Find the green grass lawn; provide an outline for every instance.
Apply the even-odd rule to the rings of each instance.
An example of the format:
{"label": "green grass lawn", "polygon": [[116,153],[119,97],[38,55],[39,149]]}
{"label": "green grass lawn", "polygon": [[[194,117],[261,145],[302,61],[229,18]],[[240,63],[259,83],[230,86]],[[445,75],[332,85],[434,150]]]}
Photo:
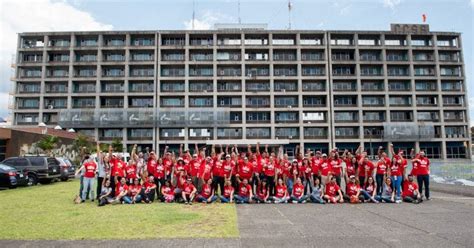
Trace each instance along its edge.
{"label": "green grass lawn", "polygon": [[187,205],[155,203],[151,204],[123,205],[108,205],[100,208],[94,203],[73,204],[72,199],[78,192],[79,184],[78,180],[66,182],[59,182],[48,185],[40,185],[31,187],[0,191],[0,239],[19,239],[23,240],[42,239],[55,240],[106,239],[143,239],[166,238],[225,238],[238,237],[237,218],[235,206],[231,204],[223,204],[217,203],[206,205],[196,203],[191,206]]}

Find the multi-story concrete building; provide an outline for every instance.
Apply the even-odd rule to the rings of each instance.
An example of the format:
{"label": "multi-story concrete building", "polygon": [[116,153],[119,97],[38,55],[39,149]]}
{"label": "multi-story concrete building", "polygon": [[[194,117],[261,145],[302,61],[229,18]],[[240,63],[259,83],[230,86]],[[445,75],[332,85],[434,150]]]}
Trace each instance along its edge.
{"label": "multi-story concrete building", "polygon": [[89,32],[44,32],[19,34],[13,106],[14,125],[37,125],[42,122],[51,127],[58,125],[88,134],[105,143],[119,137],[127,145],[137,144],[162,151],[165,145],[175,150],[182,142],[187,145],[200,144],[282,144],[289,153],[295,146],[326,151],[332,147],[354,150],[361,144],[374,153],[378,146],[393,142],[396,150],[424,149],[431,158],[470,158],[470,140],[467,95],[460,33],[448,32],[430,32],[428,25],[401,25],[393,24],[390,31],[267,30],[259,27],[220,28],[206,31],[129,31]]}

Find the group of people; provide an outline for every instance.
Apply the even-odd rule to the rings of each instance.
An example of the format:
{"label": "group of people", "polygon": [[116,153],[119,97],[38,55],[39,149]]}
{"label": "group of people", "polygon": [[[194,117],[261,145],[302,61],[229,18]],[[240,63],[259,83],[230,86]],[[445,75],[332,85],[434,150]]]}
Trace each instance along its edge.
{"label": "group of people", "polygon": [[[346,202],[355,203],[372,202],[399,203],[403,201],[415,203],[430,199],[429,184],[429,175],[430,161],[422,150],[417,153],[413,150],[406,156],[403,151],[395,152],[392,144],[388,148],[389,156],[382,146],[378,148],[378,161],[371,161],[362,146],[352,154],[349,150],[341,151],[335,148],[326,153],[311,150],[303,151],[296,145],[295,158],[290,160],[281,147],[270,152],[266,144],[263,151],[258,143],[255,147],[248,145],[246,150],[242,151],[236,146],[217,147],[213,146],[209,152],[206,147],[199,149],[196,144],[194,154],[180,146],[179,155],[169,151],[167,146],[164,151],[163,156],[159,157],[154,151],[138,152],[136,144],[132,149],[129,161],[125,162],[119,153],[114,155],[111,145],[107,152],[102,152],[98,143],[96,160],[86,153],[80,168],[75,174],[81,174],[81,198],[83,202],[88,198],[99,200],[99,206],[119,203],[124,204],[151,203],[157,200],[167,203],[175,202],[190,204],[194,202],[211,203],[218,201],[222,203],[341,203]],[[98,196],[94,197],[94,184],[96,180]],[[410,161],[413,166],[409,173],[407,167]]]}

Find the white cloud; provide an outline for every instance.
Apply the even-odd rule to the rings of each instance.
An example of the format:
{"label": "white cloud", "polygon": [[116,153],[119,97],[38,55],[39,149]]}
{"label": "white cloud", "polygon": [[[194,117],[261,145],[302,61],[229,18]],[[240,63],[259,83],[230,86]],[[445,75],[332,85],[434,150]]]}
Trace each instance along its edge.
{"label": "white cloud", "polygon": [[[7,106],[6,102],[8,101],[6,95],[11,88],[10,78],[13,74],[10,68],[10,64],[12,61],[12,55],[16,53],[17,37],[17,33],[25,32],[56,31],[76,31],[99,30],[111,30],[113,26],[99,22],[89,13],[78,9],[66,1],[42,0],[2,0],[0,4],[0,87],[0,106]],[[0,107],[0,117],[5,117],[6,108]],[[73,2],[77,5],[79,1]]]}
{"label": "white cloud", "polygon": [[471,7],[473,7],[474,9],[474,0],[472,0],[470,1]]}
{"label": "white cloud", "polygon": [[[231,17],[217,12],[205,11],[203,15],[201,17],[195,18],[194,23],[194,29],[197,30],[206,30],[213,29],[214,24],[217,23],[231,23],[235,22],[235,19]],[[183,23],[184,25],[186,30],[192,30],[193,28],[193,20],[191,19],[189,20],[188,20]]]}
{"label": "white cloud", "polygon": [[394,9],[396,6],[400,4],[402,0],[383,0],[383,5],[386,7],[390,7],[388,8]]}

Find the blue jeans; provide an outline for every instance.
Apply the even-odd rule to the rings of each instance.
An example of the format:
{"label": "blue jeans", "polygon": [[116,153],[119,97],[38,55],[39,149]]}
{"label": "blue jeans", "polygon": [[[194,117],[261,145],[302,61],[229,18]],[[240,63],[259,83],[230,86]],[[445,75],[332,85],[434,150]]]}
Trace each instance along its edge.
{"label": "blue jeans", "polygon": [[92,178],[84,177],[83,180],[82,196],[82,200],[86,200],[87,192],[88,194],[88,189],[90,189],[89,194],[90,192],[90,199],[93,200],[94,198],[94,182],[95,178]]}
{"label": "blue jeans", "polygon": [[229,203],[230,202],[230,198],[227,198],[223,196],[219,196],[219,197],[221,201],[221,203]]}
{"label": "blue jeans", "polygon": [[378,196],[378,194],[375,198],[377,201],[382,202],[390,203],[394,203],[395,202],[391,200],[391,197],[387,196]]}
{"label": "blue jeans", "polygon": [[277,198],[279,197],[273,197],[273,201],[276,203],[287,203],[287,202],[289,198],[290,197]]}
{"label": "blue jeans", "polygon": [[304,195],[300,198],[298,198],[294,196],[291,196],[290,199],[292,201],[296,201],[298,203],[303,203],[303,201],[305,201],[308,197],[305,195]]}
{"label": "blue jeans", "polygon": [[323,199],[319,196],[310,195],[310,197],[309,198],[312,203],[316,203],[323,204],[325,203]]}
{"label": "blue jeans", "polygon": [[235,195],[234,198],[236,203],[249,203],[249,197],[244,197],[237,195]]}
{"label": "blue jeans", "polygon": [[293,183],[293,178],[288,178],[287,181],[287,185],[288,193],[291,194],[292,192],[294,181]]}
{"label": "blue jeans", "polygon": [[128,204],[132,204],[132,200],[130,196],[127,195],[122,197],[123,202],[127,203]]}
{"label": "blue jeans", "polygon": [[[197,197],[197,201],[200,202],[202,202],[207,203],[207,201],[208,199],[200,195]],[[215,196],[212,196],[210,201],[209,203],[212,203],[216,201],[217,200],[217,196],[213,195]]]}
{"label": "blue jeans", "polygon": [[134,202],[137,203],[141,202],[142,198],[142,196],[141,195],[137,195]]}
{"label": "blue jeans", "polygon": [[396,199],[401,199],[401,183],[403,178],[401,177],[403,176],[391,176],[391,179],[393,184],[396,191]]}
{"label": "blue jeans", "polygon": [[382,174],[376,174],[376,185],[377,183],[376,191],[376,195],[381,195],[382,193],[383,187],[383,183],[384,175]]}

